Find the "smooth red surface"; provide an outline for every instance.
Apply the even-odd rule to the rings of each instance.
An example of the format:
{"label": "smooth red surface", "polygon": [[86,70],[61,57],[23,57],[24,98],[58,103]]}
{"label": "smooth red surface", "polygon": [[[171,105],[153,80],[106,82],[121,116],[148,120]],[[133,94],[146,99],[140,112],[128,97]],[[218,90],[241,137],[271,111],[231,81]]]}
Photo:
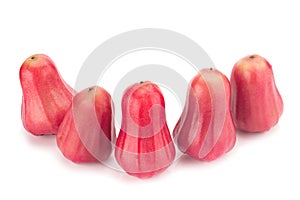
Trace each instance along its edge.
{"label": "smooth red surface", "polygon": [[246,132],[263,132],[268,130],[277,124],[280,117],[283,111],[283,102],[280,94],[276,86],[272,69],[272,67],[265,58],[258,55],[250,55],[252,56],[247,56],[238,61],[233,67],[231,75],[231,88],[232,94],[231,105],[231,109],[235,125],[239,129]]}
{"label": "smooth red surface", "polygon": [[75,95],[73,102],[59,128],[57,135],[57,145],[65,157],[74,162],[80,163],[81,162],[94,162],[106,160],[112,152],[112,148],[115,137],[115,132],[113,114],[113,107],[110,95],[102,88],[95,86],[84,90]]}
{"label": "smooth red surface", "polygon": [[125,91],[122,100],[122,126],[116,142],[115,157],[120,166],[129,174],[141,178],[149,178],[165,170],[173,162],[175,155],[175,149],[166,121],[164,108],[165,108],[164,99],[160,90],[157,85],[147,81],[148,82],[138,83],[131,86]]}
{"label": "smooth red surface", "polygon": [[185,106],[181,116],[174,129],[173,134],[174,139],[181,151],[199,160],[211,161],[217,159],[225,153],[229,151],[234,147],[236,139],[236,135],[230,111],[230,85],[228,79],[222,73],[215,69],[203,69],[194,77],[189,86],[188,93]]}
{"label": "smooth red surface", "polygon": [[66,84],[60,75],[53,61],[46,55],[41,54],[37,54],[31,56],[25,60],[20,69],[19,75],[23,93],[22,102],[22,121],[26,130],[35,135],[56,134],[59,126],[65,115],[65,114],[71,103],[73,95],[75,92],[71,87]]}
{"label": "smooth red surface", "polygon": [[67,112],[64,119],[61,124],[56,137],[57,137],[57,144],[59,148],[65,157],[70,160],[74,162],[80,163],[83,162],[97,162],[97,159],[92,156],[85,147],[82,143],[75,126],[73,118],[73,113],[71,107]]}

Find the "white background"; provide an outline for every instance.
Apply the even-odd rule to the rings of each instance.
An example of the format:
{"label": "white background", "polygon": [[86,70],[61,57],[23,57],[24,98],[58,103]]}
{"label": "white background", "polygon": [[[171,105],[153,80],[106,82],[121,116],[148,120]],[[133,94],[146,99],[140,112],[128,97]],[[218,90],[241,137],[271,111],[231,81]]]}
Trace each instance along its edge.
{"label": "white background", "polygon": [[[299,25],[300,13],[297,1],[231,1],[154,1],[114,1],[61,1],[57,2],[27,1],[1,1],[0,6],[0,78],[1,82],[0,119],[1,128],[0,147],[0,199],[63,199],[106,199],[110,198],[127,199],[230,199],[299,199],[300,174],[299,91],[299,68],[300,34]],[[141,180],[113,170],[99,164],[74,164],[65,159],[57,148],[54,136],[42,137],[35,137],[26,132],[21,123],[20,110],[22,94],[18,75],[21,64],[30,55],[36,53],[47,53],[55,62],[64,79],[71,85],[75,84],[76,78],[82,64],[91,51],[104,41],[120,33],[134,29],[151,27],[169,29],[183,34],[192,39],[202,46],[213,60],[217,68],[229,76],[233,65],[238,59],[252,53],[257,53],[267,58],[273,66],[276,82],[285,104],[284,114],[275,128],[265,134],[239,134],[236,146],[230,153],[211,163],[206,163],[183,157],[175,162],[169,169],[159,176],[146,180]],[[171,97],[166,97],[167,114],[171,131],[180,113],[180,109]],[[118,81],[115,77],[111,77],[111,81]]]}

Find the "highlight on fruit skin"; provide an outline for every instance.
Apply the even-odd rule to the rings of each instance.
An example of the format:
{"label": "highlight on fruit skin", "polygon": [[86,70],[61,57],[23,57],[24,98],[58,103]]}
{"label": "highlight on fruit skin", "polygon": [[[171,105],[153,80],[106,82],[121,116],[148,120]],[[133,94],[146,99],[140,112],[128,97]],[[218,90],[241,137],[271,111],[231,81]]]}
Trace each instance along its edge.
{"label": "highlight on fruit skin", "polygon": [[166,122],[165,109],[165,104],[163,96],[158,86],[152,82],[146,81],[142,81],[142,82],[131,85],[125,91],[122,98],[122,122],[120,131],[116,142],[115,153],[115,157],[118,164],[130,175],[140,178],[149,178],[162,172],[170,166],[174,160],[175,156],[175,148]]}
{"label": "highlight on fruit skin", "polygon": [[248,55],[236,62],[232,70],[230,79],[232,96],[231,101],[231,110],[236,128],[245,132],[264,132],[269,130],[277,124],[283,112],[283,108],[284,106],[282,98],[276,86],[273,72],[271,64],[266,59],[259,55],[256,54],[252,55]]}
{"label": "highlight on fruit skin", "polygon": [[227,152],[228,152],[234,147],[236,140],[236,134],[235,129],[230,111],[230,83],[226,76],[216,69],[210,68],[201,70],[191,81],[189,85],[185,106],[179,119],[173,131],[174,140],[180,151],[196,159],[206,161],[211,161],[217,159]]}
{"label": "highlight on fruit skin", "polygon": [[[114,119],[114,104],[110,95],[103,87],[93,86],[85,89],[77,93],[64,81],[51,58],[44,54],[36,54],[27,58],[20,67],[19,76],[23,94],[22,99],[21,117],[24,128],[33,135],[56,134],[57,145],[63,156],[74,163],[103,162],[107,160],[114,150],[114,155],[117,162],[127,174],[140,178],[150,178],[165,171],[173,162],[175,158],[175,147],[166,121],[165,104],[163,94],[157,85],[149,81],[142,81],[128,87],[124,92],[122,100],[122,125],[117,139],[116,139]],[[210,68],[201,70],[190,82],[184,109],[173,131],[173,139],[179,150],[198,160],[211,161],[219,158],[234,148],[236,141],[236,128],[245,132],[265,132],[277,124],[283,112],[284,104],[281,96],[276,86],[272,67],[268,61],[259,55],[255,54],[246,56],[235,63],[231,73],[230,82],[226,76],[216,69]]]}
{"label": "highlight on fruit skin", "polygon": [[19,76],[23,95],[22,99],[21,116],[23,125],[26,130],[34,135],[56,134],[59,126],[64,117],[65,114],[71,103],[75,91],[67,84],[65,82],[59,73],[54,63],[49,56],[42,54],[36,54],[27,58],[20,67]]}
{"label": "highlight on fruit skin", "polygon": [[97,162],[104,162],[111,154],[115,140],[114,112],[113,107],[113,103],[110,94],[103,88],[98,86],[94,86],[85,89],[75,95],[72,104],[68,110],[64,119],[60,126],[56,137],[57,145],[64,156],[68,159],[76,163]]}

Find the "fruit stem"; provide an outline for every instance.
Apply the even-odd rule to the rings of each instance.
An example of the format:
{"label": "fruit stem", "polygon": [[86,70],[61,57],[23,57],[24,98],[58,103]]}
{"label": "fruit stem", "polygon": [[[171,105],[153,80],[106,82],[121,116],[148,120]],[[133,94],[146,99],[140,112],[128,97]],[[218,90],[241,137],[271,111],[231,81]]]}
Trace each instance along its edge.
{"label": "fruit stem", "polygon": [[256,56],[252,55],[248,57],[251,59],[254,59],[255,57]]}
{"label": "fruit stem", "polygon": [[139,84],[143,84],[144,82],[145,81],[140,81]]}

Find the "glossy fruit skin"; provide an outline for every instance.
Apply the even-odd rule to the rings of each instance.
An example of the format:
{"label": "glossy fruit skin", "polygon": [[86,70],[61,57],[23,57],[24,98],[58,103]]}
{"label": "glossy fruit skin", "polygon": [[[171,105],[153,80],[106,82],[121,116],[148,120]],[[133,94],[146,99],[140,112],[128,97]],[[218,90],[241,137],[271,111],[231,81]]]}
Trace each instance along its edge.
{"label": "glossy fruit skin", "polygon": [[149,178],[167,169],[172,163],[175,157],[175,148],[166,122],[165,109],[165,104],[163,96],[158,86],[153,83],[147,81],[145,82],[137,83],[129,87],[124,93],[122,100],[122,125],[116,142],[115,157],[120,166],[129,174],[141,178]]}
{"label": "glossy fruit skin", "polygon": [[243,58],[236,63],[235,64],[232,70],[231,77],[231,89],[232,93],[231,106],[231,110],[236,128],[245,132],[263,132],[269,130],[278,123],[279,119],[283,112],[283,102],[280,94],[276,86],[272,67],[266,59],[258,55],[250,55]]}
{"label": "glossy fruit skin", "polygon": [[206,161],[211,161],[220,157],[234,147],[236,140],[236,134],[235,129],[230,111],[230,83],[226,76],[217,70],[211,68],[201,70],[192,80],[189,85],[186,103],[180,118],[173,131],[174,140],[180,150],[185,153],[196,159]]}
{"label": "glossy fruit skin", "polygon": [[66,158],[76,163],[105,161],[111,154],[114,141],[115,141],[114,113],[113,108],[113,103],[110,94],[104,89],[98,86],[94,86],[83,90],[74,96],[72,104],[67,112],[65,117],[60,126],[56,138],[58,147]]}
{"label": "glossy fruit skin", "polygon": [[23,94],[21,114],[23,125],[26,130],[34,135],[56,134],[59,126],[64,117],[66,112],[70,105],[75,91],[64,82],[51,58],[43,54],[36,54],[27,58],[22,65],[19,72],[19,76]]}

